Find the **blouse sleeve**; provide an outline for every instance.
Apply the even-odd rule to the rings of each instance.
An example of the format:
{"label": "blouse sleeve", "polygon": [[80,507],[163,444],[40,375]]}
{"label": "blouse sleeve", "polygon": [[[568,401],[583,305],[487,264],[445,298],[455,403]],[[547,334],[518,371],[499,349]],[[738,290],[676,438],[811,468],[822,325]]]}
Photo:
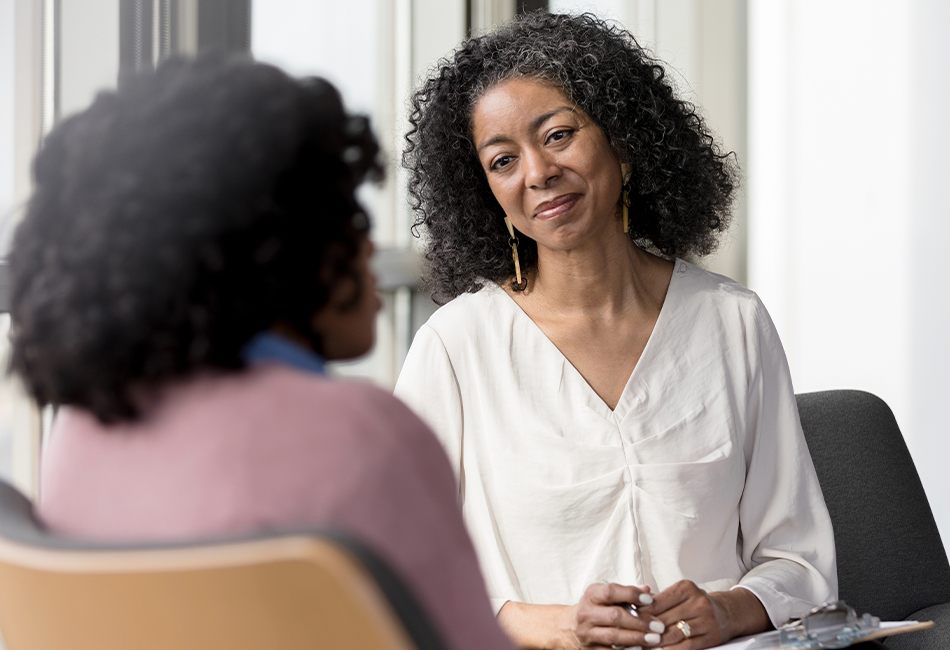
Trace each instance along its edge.
{"label": "blouse sleeve", "polygon": [[449,458],[459,486],[459,505],[464,501],[462,474],[463,469],[462,446],[462,403],[458,380],[445,346],[438,333],[428,325],[423,325],[418,331],[409,350],[394,390],[395,395],[407,404],[436,434]]}
{"label": "blouse sleeve", "polygon": [[744,446],[747,474],[739,511],[741,531],[741,561],[749,570],[736,587],[751,590],[763,604],[773,625],[778,626],[793,617],[800,616],[816,605],[837,598],[837,581],[834,538],[830,519],[812,461],[804,439],[785,353],[773,323],[761,302],[756,298],[754,317],[753,366],[749,392],[746,439]]}
{"label": "blouse sleeve", "polygon": [[[463,447],[464,431],[462,392],[457,374],[443,340],[437,331],[429,325],[423,325],[414,338],[395,388],[395,394],[434,430],[446,453],[454,470],[458,485],[458,500],[460,508],[465,503],[465,492]],[[481,566],[487,581],[492,609],[496,616],[503,606],[516,596],[499,584],[510,585],[510,576],[503,570],[494,573],[489,566]],[[467,521],[470,533],[475,539],[493,534],[480,528],[478,518]]]}

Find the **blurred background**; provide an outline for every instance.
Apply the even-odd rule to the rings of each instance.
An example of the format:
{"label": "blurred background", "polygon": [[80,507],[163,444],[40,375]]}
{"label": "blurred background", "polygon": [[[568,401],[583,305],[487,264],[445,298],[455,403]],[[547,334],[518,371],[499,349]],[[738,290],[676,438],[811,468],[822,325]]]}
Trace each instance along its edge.
{"label": "blurred background", "polygon": [[[98,90],[115,87],[130,72],[150,67],[168,55],[212,48],[248,52],[298,75],[321,74],[339,86],[352,109],[370,114],[386,149],[390,170],[385,184],[364,191],[373,212],[385,308],[379,316],[379,343],[372,356],[333,370],[392,386],[414,331],[436,307],[416,286],[419,266],[399,157],[409,95],[420,76],[467,35],[479,33],[523,11],[592,12],[621,23],[665,62],[682,95],[697,104],[727,150],[735,151],[743,170],[743,188],[735,209],[735,223],[720,252],[700,263],[748,285],[763,297],[784,340],[797,392],[849,387],[875,392],[893,408],[925,485],[945,543],[950,547],[950,428],[942,400],[950,398],[950,291],[947,287],[950,222],[947,193],[950,141],[945,115],[950,99],[950,3],[938,0],[346,0],[11,0],[0,0],[0,244],[4,249],[30,189],[29,162],[44,133],[62,117],[87,105]],[[0,385],[0,474],[34,495],[41,439],[50,415],[37,412],[5,375]],[[7,307],[6,272],[0,263],[0,356],[6,356]]]}

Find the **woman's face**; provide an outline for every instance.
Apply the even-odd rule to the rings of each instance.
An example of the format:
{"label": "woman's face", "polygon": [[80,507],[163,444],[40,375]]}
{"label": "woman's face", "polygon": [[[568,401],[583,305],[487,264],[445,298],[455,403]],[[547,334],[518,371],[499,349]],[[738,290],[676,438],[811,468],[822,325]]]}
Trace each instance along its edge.
{"label": "woman's face", "polygon": [[619,233],[621,227],[617,218],[622,182],[619,161],[601,128],[557,88],[546,82],[528,78],[512,78],[491,87],[475,104],[472,115],[473,135],[478,157],[494,196],[517,230],[534,239],[540,247],[556,250],[568,250],[576,247],[592,236],[612,229]]}
{"label": "woman's face", "polygon": [[323,355],[329,360],[342,360],[355,358],[365,354],[374,346],[376,315],[381,307],[381,302],[376,290],[376,279],[370,264],[374,249],[370,240],[366,238],[362,243],[355,266],[360,279],[359,300],[356,304],[345,304],[351,299],[354,289],[352,280],[347,279],[337,287],[328,304],[314,319],[314,326],[321,338]]}

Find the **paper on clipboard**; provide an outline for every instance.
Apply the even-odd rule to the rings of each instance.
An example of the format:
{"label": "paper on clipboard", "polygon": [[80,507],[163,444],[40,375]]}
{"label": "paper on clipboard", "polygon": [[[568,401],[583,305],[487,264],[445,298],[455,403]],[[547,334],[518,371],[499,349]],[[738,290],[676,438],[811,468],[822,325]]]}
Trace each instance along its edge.
{"label": "paper on clipboard", "polygon": [[[779,634],[776,630],[756,635],[736,639],[725,644],[712,647],[708,650],[781,650],[782,647],[779,642]],[[870,631],[868,635],[861,638],[859,642],[926,629],[933,626],[933,621],[882,621],[878,629]]]}

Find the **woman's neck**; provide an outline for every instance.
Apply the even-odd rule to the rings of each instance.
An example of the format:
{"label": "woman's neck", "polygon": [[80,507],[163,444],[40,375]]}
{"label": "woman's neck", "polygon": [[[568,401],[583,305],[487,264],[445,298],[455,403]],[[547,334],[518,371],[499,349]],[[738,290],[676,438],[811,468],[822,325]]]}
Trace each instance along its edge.
{"label": "woman's neck", "polygon": [[574,314],[599,315],[607,318],[627,313],[632,308],[662,305],[663,294],[657,287],[657,262],[666,263],[634,246],[623,233],[611,233],[572,250],[552,250],[539,247],[537,267],[529,281],[529,289],[525,294],[525,303],[529,302],[553,316]]}

